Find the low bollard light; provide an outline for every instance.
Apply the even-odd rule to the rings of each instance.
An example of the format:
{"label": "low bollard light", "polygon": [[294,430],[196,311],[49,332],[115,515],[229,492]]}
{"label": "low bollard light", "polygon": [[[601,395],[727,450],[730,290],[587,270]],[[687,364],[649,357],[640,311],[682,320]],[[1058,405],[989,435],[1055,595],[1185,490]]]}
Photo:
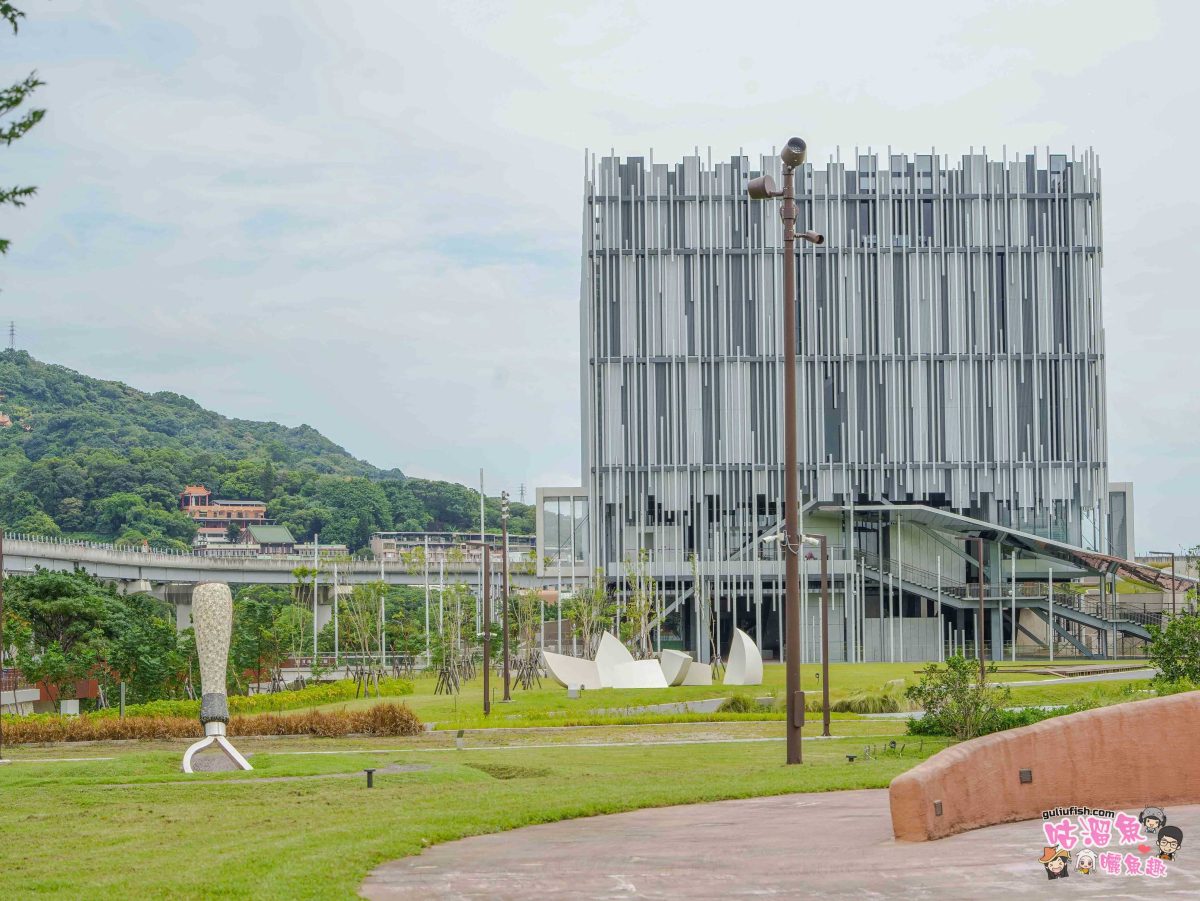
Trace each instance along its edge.
{"label": "low bollard light", "polygon": [[376,769],[372,768],[368,768],[363,771],[366,773],[367,781],[367,788],[373,788],[373,779]]}

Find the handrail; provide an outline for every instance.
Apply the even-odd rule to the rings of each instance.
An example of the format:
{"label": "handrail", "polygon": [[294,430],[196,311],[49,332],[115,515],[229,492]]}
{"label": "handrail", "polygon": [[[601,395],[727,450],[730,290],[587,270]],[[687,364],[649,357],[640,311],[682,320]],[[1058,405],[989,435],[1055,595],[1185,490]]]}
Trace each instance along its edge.
{"label": "handrail", "polygon": [[[136,549],[111,543],[62,539],[18,533],[5,533],[7,555],[49,555],[55,547],[85,552],[70,554],[75,559],[145,566],[159,564],[175,568],[191,566],[215,570],[276,569],[289,571],[312,562],[309,556],[260,555],[252,557],[222,557],[170,549]],[[409,572],[405,561],[338,560],[339,570],[346,573],[378,573],[382,564],[385,573]],[[446,571],[472,572],[478,570],[478,562],[468,559],[460,563],[447,562]],[[323,571],[332,561],[322,559]]]}

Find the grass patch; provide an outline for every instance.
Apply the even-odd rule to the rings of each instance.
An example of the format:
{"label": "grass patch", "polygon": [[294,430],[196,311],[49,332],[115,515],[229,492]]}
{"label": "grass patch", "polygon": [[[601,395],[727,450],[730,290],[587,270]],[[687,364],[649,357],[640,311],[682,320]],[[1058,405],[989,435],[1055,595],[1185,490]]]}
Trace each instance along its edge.
{"label": "grass patch", "polygon": [[[845,755],[861,753],[862,737],[804,743],[805,764],[784,767],[782,740],[592,748],[563,742],[552,747],[463,751],[426,749],[421,743],[437,740],[452,748],[451,738],[425,735],[409,739],[320,740],[292,738],[246,740],[242,750],[252,754],[253,773],[191,776],[178,772],[185,742],[148,751],[139,746],[97,745],[78,750],[117,759],[62,764],[17,762],[0,768],[0,829],[13,839],[0,844],[5,897],[90,898],[353,898],[370,868],[440,842],[532,824],[647,807],[796,792],[879,787],[947,743],[926,738],[917,751],[910,740],[904,757],[846,762]],[[416,763],[429,765],[425,772],[376,773],[375,788],[368,791],[362,778],[322,778],[291,782],[264,782],[265,777],[360,773],[363,768]],[[65,867],[61,855],[42,850],[62,847],[65,831],[85,837],[89,853],[74,855]],[[723,736],[782,734],[779,725],[721,726]],[[286,752],[339,749],[350,753],[305,755]],[[574,739],[579,733],[551,729],[550,736]],[[629,729],[612,737],[646,736],[646,730]],[[646,727],[660,736],[680,727]],[[41,754],[60,757],[57,747]]]}
{"label": "grass patch", "polygon": [[[778,710],[730,711],[707,714],[640,712],[639,707],[746,695],[746,686],[683,686],[665,689],[603,689],[584,692],[579,699],[568,699],[565,690],[545,678],[540,687],[526,691],[513,686],[511,703],[501,703],[502,684],[497,677],[491,681],[494,702],[489,717],[482,714],[482,677],[465,683],[459,695],[435,695],[436,678],[433,674],[418,676],[413,682],[414,691],[403,700],[422,720],[437,729],[480,728],[502,728],[518,726],[605,725],[710,721],[730,718],[783,719],[785,714]],[[886,700],[874,711],[869,695],[902,694],[905,686],[917,683],[920,663],[871,663],[867,664],[830,664],[830,693],[832,710],[855,710],[855,697],[858,712],[883,712],[891,707]],[[785,667],[780,663],[765,663],[763,685],[750,688],[757,698],[768,695],[783,698]],[[801,667],[801,687],[820,704],[820,665],[808,664]],[[1001,670],[996,678],[1034,682],[1044,677],[1036,673],[1017,673]],[[321,709],[352,709],[377,703],[374,699],[362,699],[325,706]]]}
{"label": "grass patch", "polygon": [[493,778],[503,780],[547,777],[551,773],[548,768],[532,767],[501,763],[481,763],[479,764],[468,764],[473,768],[485,773]]}

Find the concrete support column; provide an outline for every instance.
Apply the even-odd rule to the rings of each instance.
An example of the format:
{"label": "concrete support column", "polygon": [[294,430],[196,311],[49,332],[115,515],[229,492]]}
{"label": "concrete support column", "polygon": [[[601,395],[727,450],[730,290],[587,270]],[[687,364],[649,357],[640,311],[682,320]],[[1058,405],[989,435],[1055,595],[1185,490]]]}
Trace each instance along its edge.
{"label": "concrete support column", "polygon": [[991,647],[991,660],[996,661],[1004,661],[1004,645],[1003,612],[999,605],[988,611],[992,638]]}

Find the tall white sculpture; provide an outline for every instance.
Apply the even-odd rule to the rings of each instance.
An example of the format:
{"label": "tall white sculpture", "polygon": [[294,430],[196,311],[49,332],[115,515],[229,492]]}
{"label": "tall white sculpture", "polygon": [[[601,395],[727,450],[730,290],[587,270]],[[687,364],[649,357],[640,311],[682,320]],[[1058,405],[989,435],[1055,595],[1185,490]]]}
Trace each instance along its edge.
{"label": "tall white sculpture", "polygon": [[627,648],[611,633],[605,632],[602,636],[597,648],[595,659],[601,684],[606,687],[613,687],[615,683],[615,670],[620,666],[634,662],[634,658]]}
{"label": "tall white sculpture", "polygon": [[193,589],[192,616],[200,667],[202,691],[200,719],[205,731],[205,737],[188,748],[183,759],[183,772],[193,773],[193,757],[200,751],[215,744],[239,769],[250,770],[251,766],[226,738],[226,729],[229,718],[226,688],[226,674],[232,626],[232,596],[228,585],[221,583],[200,583]]}
{"label": "tall white sculpture", "polygon": [[743,631],[735,628],[728,655],[724,681],[725,685],[761,685],[763,680],[763,666],[761,653],[750,637]]}

